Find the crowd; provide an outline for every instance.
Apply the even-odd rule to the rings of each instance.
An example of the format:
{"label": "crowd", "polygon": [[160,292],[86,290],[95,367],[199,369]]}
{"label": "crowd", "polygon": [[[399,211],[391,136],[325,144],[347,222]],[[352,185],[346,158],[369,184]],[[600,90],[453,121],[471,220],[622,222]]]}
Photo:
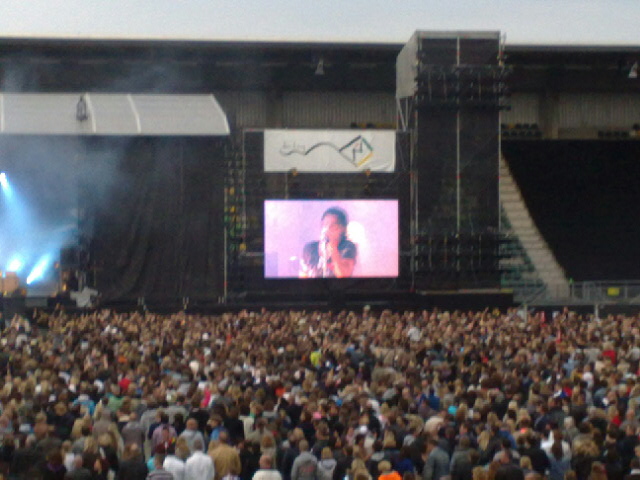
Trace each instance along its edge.
{"label": "crowd", "polygon": [[326,313],[297,311],[228,313],[218,316],[117,313],[106,310],[83,314],[34,312],[34,318],[8,318],[0,342],[0,474],[9,479],[234,480],[537,480],[607,480],[640,479],[640,334],[640,317],[582,317],[565,310],[550,317],[518,311],[446,312],[373,312],[366,308],[361,312]]}

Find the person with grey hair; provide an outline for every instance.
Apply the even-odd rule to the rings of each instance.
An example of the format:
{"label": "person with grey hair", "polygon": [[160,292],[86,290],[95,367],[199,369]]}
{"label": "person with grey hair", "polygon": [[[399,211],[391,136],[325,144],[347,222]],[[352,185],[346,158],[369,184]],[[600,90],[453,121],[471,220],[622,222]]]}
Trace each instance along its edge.
{"label": "person with grey hair", "polygon": [[194,444],[196,440],[200,440],[200,444],[204,445],[204,437],[198,429],[198,421],[194,418],[189,418],[186,423],[186,429],[180,434],[179,438],[184,438],[186,441],[190,451],[192,454],[194,451]]}
{"label": "person with grey hair", "polygon": [[571,416],[567,416],[564,420],[564,437],[568,439],[570,444],[572,444],[577,435],[580,433],[575,423],[575,419]]}
{"label": "person with grey hair", "polygon": [[203,452],[204,447],[204,443],[201,438],[196,438],[193,442],[193,454],[187,459],[185,467],[185,473],[184,480],[213,480],[215,476],[215,467],[212,458]]}
{"label": "person with grey hair", "polygon": [[129,419],[122,429],[121,434],[123,441],[125,445],[132,444],[136,444],[141,451],[143,450],[145,435],[142,425],[138,419],[136,414],[137,413],[133,412],[129,415]]}
{"label": "person with grey hair", "polygon": [[253,475],[252,480],[282,480],[282,476],[279,471],[273,468],[273,460],[271,456],[267,454],[261,456],[259,463],[260,469]]}

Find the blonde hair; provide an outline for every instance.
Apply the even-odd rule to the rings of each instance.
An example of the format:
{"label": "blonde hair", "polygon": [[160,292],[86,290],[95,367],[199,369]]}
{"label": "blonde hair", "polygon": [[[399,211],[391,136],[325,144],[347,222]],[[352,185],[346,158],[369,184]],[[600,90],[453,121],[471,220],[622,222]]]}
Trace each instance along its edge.
{"label": "blonde hair", "polygon": [[333,457],[333,453],[331,449],[327,446],[328,447],[324,447],[321,452],[321,459],[323,460],[332,459]]}
{"label": "blonde hair", "polygon": [[83,452],[93,453],[97,453],[98,449],[98,444],[94,438],[93,437],[89,437],[85,439]]}
{"label": "blonde hair", "polygon": [[488,431],[484,430],[480,434],[478,438],[478,446],[479,446],[481,450],[486,450],[488,446],[490,439],[490,435]]}
{"label": "blonde hair", "polygon": [[532,470],[532,463],[530,457],[526,456],[522,456],[520,460],[520,467],[524,469],[531,470]]}
{"label": "blonde hair", "polygon": [[355,458],[352,462],[351,464],[351,468],[349,470],[350,474],[355,477],[356,473],[359,471],[363,470],[368,472],[365,462],[363,460],[359,458]]}
{"label": "blonde hair", "polygon": [[175,448],[175,454],[179,459],[185,460],[189,457],[191,453],[186,440],[184,437],[179,437],[176,441]]}
{"label": "blonde hair", "polygon": [[500,466],[500,462],[494,461],[492,461],[489,465],[487,471],[487,480],[495,480],[496,473],[498,469]]}
{"label": "blonde hair", "polygon": [[494,412],[489,412],[487,416],[487,424],[491,426],[493,426],[499,423],[499,420],[497,414]]}
{"label": "blonde hair", "polygon": [[114,448],[112,436],[107,433],[102,433],[98,438],[98,445],[101,447],[110,447]]}
{"label": "blonde hair", "polygon": [[396,448],[396,439],[394,434],[391,430],[387,430],[384,435],[383,444],[383,448]]}
{"label": "blonde hair", "polygon": [[82,430],[84,426],[90,428],[92,424],[92,421],[90,416],[87,415],[82,418],[77,418],[74,422],[71,433],[71,437],[74,441],[82,436]]}
{"label": "blonde hair", "polygon": [[582,454],[587,456],[598,457],[600,453],[599,449],[596,443],[592,440],[587,440],[577,444],[575,447],[574,455]]}
{"label": "blonde hair", "polygon": [[357,460],[361,460],[364,461],[364,460],[367,456],[367,452],[359,446],[354,444],[353,449],[353,458]]}
{"label": "blonde hair", "polygon": [[488,478],[488,473],[486,469],[481,466],[477,466],[473,468],[472,473],[473,477],[471,478],[474,480],[487,480]]}

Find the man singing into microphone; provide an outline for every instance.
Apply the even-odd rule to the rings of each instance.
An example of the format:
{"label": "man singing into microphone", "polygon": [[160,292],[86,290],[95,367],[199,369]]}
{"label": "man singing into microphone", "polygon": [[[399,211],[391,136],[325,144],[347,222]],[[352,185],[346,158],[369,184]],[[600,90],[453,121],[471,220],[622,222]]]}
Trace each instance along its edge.
{"label": "man singing into microphone", "polygon": [[357,254],[357,246],[346,238],[346,231],[348,222],[346,213],[338,207],[332,207],[325,211],[321,218],[321,231],[319,241],[307,243],[303,250],[299,274],[300,278],[346,278],[352,276]]}

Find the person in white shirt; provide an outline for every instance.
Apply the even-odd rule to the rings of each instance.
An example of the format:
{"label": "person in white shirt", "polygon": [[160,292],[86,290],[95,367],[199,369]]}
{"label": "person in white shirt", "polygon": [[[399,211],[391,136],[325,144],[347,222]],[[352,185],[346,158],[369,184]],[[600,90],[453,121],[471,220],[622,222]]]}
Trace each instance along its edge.
{"label": "person in white shirt", "polygon": [[262,455],[259,461],[260,469],[256,471],[251,480],[282,480],[282,476],[278,470],[272,468],[272,457],[269,455]]}
{"label": "person in white shirt", "polygon": [[547,439],[542,441],[540,446],[542,450],[544,450],[547,455],[551,455],[551,449],[555,441],[561,442],[563,454],[563,458],[570,461],[572,456],[570,445],[564,440],[562,432],[557,429],[550,433]]}
{"label": "person in white shirt", "polygon": [[175,448],[175,452],[172,451],[173,447],[169,448],[171,453],[167,455],[163,464],[163,468],[173,474],[175,480],[185,480],[185,460],[189,455],[189,450],[185,441],[183,445],[178,444]]}
{"label": "person in white shirt", "polygon": [[204,445],[200,439],[195,439],[193,445],[193,454],[187,459],[184,480],[213,480],[215,475],[215,470],[213,461],[210,456],[203,452]]}

